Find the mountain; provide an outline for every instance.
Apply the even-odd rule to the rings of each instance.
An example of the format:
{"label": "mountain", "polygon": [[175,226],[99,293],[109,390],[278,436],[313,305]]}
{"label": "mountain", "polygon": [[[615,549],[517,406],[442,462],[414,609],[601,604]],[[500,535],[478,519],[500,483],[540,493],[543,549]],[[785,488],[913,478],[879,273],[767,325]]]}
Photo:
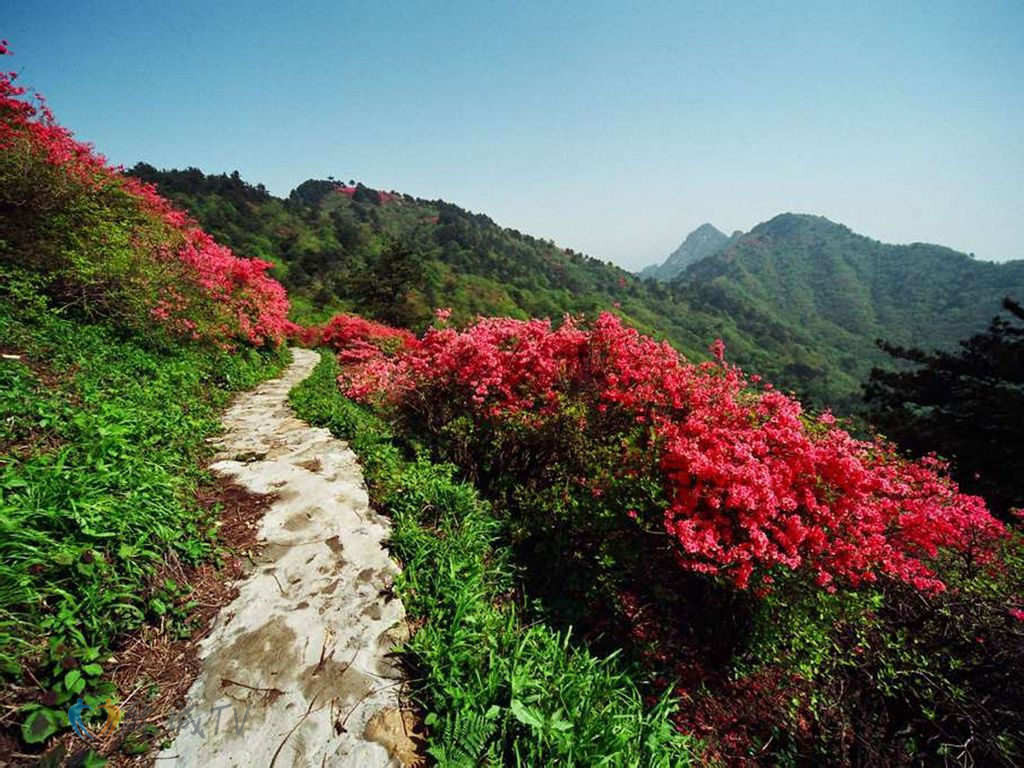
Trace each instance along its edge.
{"label": "mountain", "polygon": [[[330,179],[306,180],[282,200],[234,175],[207,175],[195,169],[161,171],[141,163],[129,173],[158,186],[160,192],[191,212],[207,231],[241,255],[273,262],[272,274],[287,287],[297,322],[321,322],[337,311],[351,311],[418,331],[429,325],[435,307],[451,307],[456,324],[471,321],[477,314],[559,318],[566,313],[612,311],[641,331],[669,341],[691,359],[708,359],[707,347],[716,337],[725,340],[729,360],[785,389],[795,390],[812,407],[830,406],[845,414],[860,407],[861,388],[872,366],[891,364],[874,344],[878,336],[903,345],[947,348],[985,328],[1006,294],[1024,297],[1024,263],[991,264],[937,245],[888,246],[820,217],[784,213],[726,241],[725,247],[694,262],[671,281],[648,280],[568,248],[496,224],[490,218],[442,200],[427,200]],[[698,243],[720,243],[725,236],[708,224],[687,238],[679,250],[696,253]]]}
{"label": "mountain", "polygon": [[[706,310],[731,316],[740,337],[764,337],[766,326],[784,327],[794,343],[780,372],[782,382],[799,382],[799,389],[820,402],[841,402],[856,393],[873,365],[887,365],[890,361],[873,343],[879,337],[902,346],[949,348],[982,329],[998,311],[1003,296],[1024,296],[1024,260],[1001,263],[983,262],[943,246],[921,243],[890,245],[865,237],[823,217],[786,213],[761,224],[713,256],[691,265],[673,284],[673,291]],[[754,370],[766,356],[774,353],[773,345],[765,344],[762,353],[753,357]]]}
{"label": "mountain", "polygon": [[675,278],[691,265],[722,250],[743,233],[736,232],[731,239],[709,223],[705,223],[689,234],[676,250],[661,265],[651,265],[645,268],[639,273],[641,278],[650,278],[665,281]]}

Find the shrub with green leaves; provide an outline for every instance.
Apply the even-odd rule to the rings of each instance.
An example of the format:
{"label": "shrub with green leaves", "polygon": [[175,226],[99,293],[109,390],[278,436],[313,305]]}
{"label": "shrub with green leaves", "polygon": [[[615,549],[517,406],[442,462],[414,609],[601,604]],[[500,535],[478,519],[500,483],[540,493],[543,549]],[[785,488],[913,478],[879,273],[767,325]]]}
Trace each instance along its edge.
{"label": "shrub with green leaves", "polygon": [[802,751],[832,765],[915,765],[934,764],[1019,766],[1024,759],[1024,623],[1008,605],[1020,602],[1024,593],[1024,542],[1018,533],[1004,545],[1000,563],[979,564],[963,557],[948,557],[942,568],[949,588],[941,593],[923,594],[892,581],[863,592],[820,593],[790,584],[765,598],[748,647],[738,666],[746,674],[755,675],[770,667],[782,666],[803,682],[791,711],[809,714]]}
{"label": "shrub with green leaves", "polygon": [[[15,83],[18,73],[0,70],[0,262],[35,270],[50,294],[88,318],[111,320],[151,336],[163,332],[227,348],[239,341],[259,346],[279,344],[296,327],[287,320],[289,306],[284,287],[266,274],[270,262],[238,258],[148,185],[124,176],[90,145],[75,140],[71,131],[58,123],[42,97]],[[6,41],[0,40],[0,57],[10,54]]]}

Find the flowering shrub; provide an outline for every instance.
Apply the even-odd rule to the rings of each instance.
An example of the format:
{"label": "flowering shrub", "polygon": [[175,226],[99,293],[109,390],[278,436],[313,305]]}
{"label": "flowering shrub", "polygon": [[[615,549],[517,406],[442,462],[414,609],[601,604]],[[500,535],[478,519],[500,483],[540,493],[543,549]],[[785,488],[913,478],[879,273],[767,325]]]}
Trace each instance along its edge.
{"label": "flowering shrub", "polygon": [[[709,752],[728,764],[743,764],[754,753],[777,763],[798,753],[816,762],[842,754],[836,764],[896,764],[892,755],[984,730],[986,743],[1011,743],[1021,697],[1000,671],[1016,669],[1021,647],[1017,584],[996,573],[1015,570],[1004,529],[979,498],[962,494],[936,459],[908,462],[882,441],[855,440],[827,413],[812,418],[794,400],[726,362],[722,342],[712,345],[713,361],[692,365],[671,348],[623,326],[614,315],[602,314],[590,327],[570,317],[556,328],[546,321],[485,318],[462,330],[450,328],[441,312],[438,326],[394,355],[351,356],[338,381],[347,395],[382,407],[402,430],[426,437],[443,456],[460,464],[506,515],[510,546],[523,568],[525,593],[606,652],[624,648],[662,685],[679,682],[678,728],[708,738]],[[998,638],[999,665],[972,634]],[[949,658],[964,661],[963,673],[948,673]],[[1004,716],[986,714],[994,695]],[[866,748],[851,734],[873,733]],[[980,606],[968,620],[963,605]]]}
{"label": "flowering shrub", "polygon": [[[0,199],[9,214],[0,234],[13,258],[53,277],[53,288],[87,311],[97,310],[143,326],[155,319],[174,334],[229,345],[233,339],[254,344],[279,343],[292,328],[287,318],[289,306],[284,288],[266,274],[270,263],[239,258],[200,229],[196,223],[157,194],[153,187],[121,175],[120,168],[111,167],[90,145],[74,139],[70,131],[58,124],[42,97],[15,84],[16,72],[0,72]],[[6,42],[1,42],[0,55],[9,54]]]}
{"label": "flowering shrub", "polygon": [[[228,248],[219,244],[182,211],[176,209],[156,192],[154,187],[129,177],[120,180],[124,186],[141,204],[144,210],[160,219],[174,231],[177,250],[158,249],[156,255],[160,260],[169,261],[185,268],[185,276],[192,285],[198,287],[202,296],[221,305],[225,311],[224,323],[213,329],[228,337],[233,336],[257,345],[270,341],[276,344],[297,327],[287,320],[289,304],[284,287],[265,273],[274,265],[262,260],[239,258]],[[176,331],[197,334],[194,322],[189,319],[191,307],[185,294],[172,292],[169,296],[161,298],[152,311],[153,316],[166,321]]]}
{"label": "flowering shrub", "polygon": [[668,345],[642,336],[606,312],[588,329],[569,317],[556,329],[548,321],[487,318],[462,331],[446,327],[429,330],[418,345],[405,342],[400,354],[389,358],[365,346],[341,344],[343,360],[352,364],[340,378],[348,396],[383,403],[414,425],[450,439],[454,422],[469,422],[490,437],[474,444],[476,450],[508,451],[508,441],[494,435],[511,433],[523,444],[555,423],[555,438],[573,429],[604,445],[618,440],[621,456],[613,476],[570,478],[596,497],[655,470],[669,501],[661,508],[619,510],[643,525],[659,524],[674,542],[677,561],[687,570],[727,575],[737,587],[768,588],[775,568],[804,571],[829,590],[838,580],[854,586],[886,575],[922,590],[942,590],[943,584],[928,562],[942,550],[980,550],[1003,534],[1003,527],[989,515],[981,498],[961,494],[937,460],[904,461],[886,443],[856,440],[836,426],[830,413],[813,420],[802,412],[799,402],[766,386],[755,392],[756,381],[724,361],[724,345],[713,345],[716,361],[691,365]]}
{"label": "flowering shrub", "polygon": [[331,318],[325,326],[319,328],[314,327],[307,330],[306,334],[309,339],[337,350],[341,362],[352,363],[381,358],[415,346],[417,342],[415,336],[407,330],[395,328],[350,314],[340,314]]}

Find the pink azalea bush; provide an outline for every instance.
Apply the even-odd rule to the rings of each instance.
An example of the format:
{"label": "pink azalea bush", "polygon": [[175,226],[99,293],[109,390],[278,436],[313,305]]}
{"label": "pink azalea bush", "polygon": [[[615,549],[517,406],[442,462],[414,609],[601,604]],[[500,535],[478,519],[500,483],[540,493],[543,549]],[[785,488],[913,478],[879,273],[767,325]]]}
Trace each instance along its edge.
{"label": "pink azalea bush", "polygon": [[657,522],[672,539],[678,563],[685,569],[726,576],[738,587],[770,585],[774,568],[808,573],[818,585],[831,589],[838,581],[854,586],[886,576],[932,592],[945,588],[930,562],[943,550],[982,550],[1005,534],[1002,525],[989,514],[981,498],[962,494],[938,460],[906,461],[884,442],[857,440],[836,425],[830,414],[810,418],[795,399],[764,386],[760,389],[736,367],[725,362],[721,341],[712,346],[716,361],[692,365],[666,343],[659,343],[623,325],[615,315],[604,313],[588,328],[569,317],[556,329],[549,321],[484,318],[462,331],[443,326],[429,330],[418,344],[405,341],[396,356],[377,354],[366,346],[339,346],[346,367],[339,383],[350,397],[383,405],[439,435],[467,415],[478,430],[514,430],[517,435],[537,434],[556,420],[563,430],[569,412],[573,429],[606,441],[611,431],[623,437],[618,477],[595,481],[579,477],[596,498],[621,479],[656,471],[667,501],[661,509],[621,509],[622,516]]}
{"label": "pink azalea bush", "polygon": [[303,340],[310,344],[320,344],[331,347],[337,351],[340,360],[346,363],[352,363],[384,357],[395,352],[413,347],[417,343],[415,336],[407,330],[395,328],[351,314],[340,314],[333,317],[322,327],[313,326],[305,330]]}
{"label": "pink azalea bush", "polygon": [[[0,198],[11,210],[12,233],[4,232],[17,262],[53,276],[55,285],[85,308],[103,307],[101,311],[143,324],[155,320],[172,333],[227,346],[239,341],[257,345],[280,343],[293,326],[287,319],[289,304],[284,287],[266,274],[272,264],[238,257],[200,229],[192,219],[165,200],[151,186],[124,176],[88,144],[77,141],[69,130],[58,123],[42,97],[16,85],[16,72],[0,72]],[[10,53],[6,41],[0,43],[0,56]]]}

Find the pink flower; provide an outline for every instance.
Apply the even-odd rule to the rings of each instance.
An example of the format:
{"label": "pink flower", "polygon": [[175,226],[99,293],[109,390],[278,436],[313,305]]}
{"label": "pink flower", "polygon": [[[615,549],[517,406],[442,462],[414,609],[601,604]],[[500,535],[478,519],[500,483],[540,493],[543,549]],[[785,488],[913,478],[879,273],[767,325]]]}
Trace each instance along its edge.
{"label": "pink flower", "polygon": [[[631,423],[651,433],[653,460],[669,501],[664,512],[665,530],[676,544],[678,563],[686,569],[729,576],[738,587],[747,587],[752,574],[779,568],[806,571],[825,590],[835,590],[841,581],[854,586],[889,576],[930,592],[944,589],[928,563],[941,549],[959,550],[1001,538],[1005,532],[979,498],[962,494],[938,461],[908,462],[886,443],[859,441],[836,427],[831,413],[821,416],[829,431],[807,430],[799,402],[768,387],[755,394],[740,369],[724,364],[724,344],[711,345],[718,363],[690,364],[673,349],[624,326],[616,316],[603,312],[588,329],[570,316],[556,330],[549,321],[483,317],[466,329],[433,328],[418,340],[405,340],[391,356],[377,352],[353,361],[340,380],[352,398],[383,400],[423,423],[433,420],[440,405],[479,424],[512,424],[524,430],[540,429],[568,406],[580,432]],[[357,335],[361,340],[370,333],[368,325]]]}
{"label": "pink flower", "polygon": [[[200,229],[185,212],[176,209],[150,185],[122,176],[120,167],[114,167],[89,144],[75,140],[70,130],[60,126],[42,96],[35,94],[33,102],[26,99],[26,89],[15,85],[16,73],[0,72],[0,149],[18,140],[29,152],[58,171],[66,183],[87,190],[123,189],[146,225],[140,230],[148,234],[136,238],[135,247],[154,261],[153,268],[139,282],[139,290],[149,297],[151,318],[175,334],[223,346],[238,341],[259,345],[270,342],[279,344],[292,326],[287,319],[289,304],[284,287],[265,273],[272,265],[262,261],[239,258]],[[1,41],[0,56],[10,52],[6,41]]]}
{"label": "pink flower", "polygon": [[724,363],[725,345],[721,339],[716,339],[710,346],[710,350],[715,358],[720,363]]}

